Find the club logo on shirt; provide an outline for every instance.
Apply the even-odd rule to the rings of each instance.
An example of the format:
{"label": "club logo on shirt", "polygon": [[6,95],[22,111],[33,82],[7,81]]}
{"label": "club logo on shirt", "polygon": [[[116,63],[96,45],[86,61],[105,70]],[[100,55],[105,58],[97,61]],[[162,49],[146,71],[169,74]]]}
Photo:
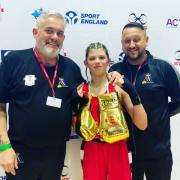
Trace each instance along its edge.
{"label": "club logo on shirt", "polygon": [[149,74],[145,74],[144,81],[143,79],[142,84],[146,84],[153,83],[152,79],[151,74],[147,73]]}
{"label": "club logo on shirt", "polygon": [[59,82],[57,86],[57,88],[66,87],[67,87],[67,86],[63,78],[59,78]]}
{"label": "club logo on shirt", "polygon": [[35,84],[35,80],[36,80],[38,79],[34,76],[36,75],[24,75],[26,76],[22,79],[25,81],[25,86],[34,86]]}

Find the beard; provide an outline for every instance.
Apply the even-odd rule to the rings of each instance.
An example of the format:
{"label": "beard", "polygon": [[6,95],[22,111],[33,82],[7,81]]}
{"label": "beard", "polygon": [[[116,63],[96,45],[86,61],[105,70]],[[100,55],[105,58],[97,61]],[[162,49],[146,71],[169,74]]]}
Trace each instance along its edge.
{"label": "beard", "polygon": [[143,58],[144,54],[144,51],[138,51],[136,55],[126,54],[127,59],[131,61],[135,61],[133,62],[140,60],[142,56]]}
{"label": "beard", "polygon": [[44,54],[45,55],[50,58],[54,58],[57,57],[60,51],[60,48],[59,48],[55,50],[52,48],[45,46],[44,47],[42,50]]}
{"label": "beard", "polygon": [[59,45],[59,47],[58,45],[56,49],[52,47],[49,47],[48,44],[44,43],[46,42],[40,41],[36,44],[38,48],[38,49],[42,55],[43,54],[45,56],[47,56],[49,58],[53,58],[57,57],[59,53],[62,48],[62,44]]}

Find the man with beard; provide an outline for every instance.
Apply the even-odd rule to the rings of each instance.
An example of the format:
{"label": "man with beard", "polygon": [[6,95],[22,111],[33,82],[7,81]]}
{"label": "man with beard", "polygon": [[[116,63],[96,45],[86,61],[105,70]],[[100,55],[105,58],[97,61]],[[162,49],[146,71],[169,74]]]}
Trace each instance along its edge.
{"label": "man with beard", "polygon": [[[64,33],[65,29],[65,19],[61,14],[54,12],[43,12],[37,20],[37,26],[33,30],[33,35],[36,41],[35,47],[30,49],[14,51],[8,54],[5,58],[0,67],[0,153],[0,163],[6,172],[7,180],[59,180],[60,178],[64,162],[66,146],[66,141],[69,140],[72,115],[72,103],[76,98],[77,93],[75,87],[79,84],[84,81],[81,75],[80,68],[70,59],[59,54],[65,37]],[[9,119],[9,130],[7,134],[6,125],[7,116],[6,109],[6,103],[9,103],[9,109],[8,113]]]}
{"label": "man with beard", "polygon": [[144,28],[141,24],[132,22],[125,25],[122,32],[122,39],[121,41],[123,50],[125,54],[123,61],[116,64],[111,67],[111,70],[116,70],[122,74],[132,82],[140,96],[143,105],[148,115],[148,128],[144,131],[139,130],[132,124],[130,124],[131,137],[130,138],[130,148],[132,152],[132,180],[143,180],[145,175],[147,180],[171,180],[172,160],[170,137],[170,117],[180,112],[180,84],[178,80],[179,76],[175,71],[170,64],[163,60],[153,57],[146,49],[148,42],[148,37]]}

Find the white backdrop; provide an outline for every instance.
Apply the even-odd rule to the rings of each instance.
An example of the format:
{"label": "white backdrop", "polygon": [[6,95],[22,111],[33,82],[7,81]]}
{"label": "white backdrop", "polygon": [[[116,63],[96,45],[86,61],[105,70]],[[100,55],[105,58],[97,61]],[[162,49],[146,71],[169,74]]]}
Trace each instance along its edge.
{"label": "white backdrop", "polygon": [[[42,10],[55,10],[60,12],[68,18],[69,22],[66,32],[66,38],[64,44],[64,49],[67,53],[67,56],[75,60],[82,69],[83,76],[85,74],[83,62],[85,53],[85,49],[89,43],[99,41],[107,45],[110,55],[112,61],[118,61],[119,55],[122,52],[120,42],[120,35],[123,26],[130,21],[135,21],[143,23],[147,27],[147,31],[150,37],[148,49],[154,55],[164,59],[175,65],[176,68],[180,73],[180,16],[179,12],[180,2],[179,0],[161,0],[157,1],[153,0],[127,0],[123,1],[111,0],[93,0],[89,1],[79,0],[48,0],[44,1],[40,0],[0,0],[0,60],[3,56],[4,50],[24,49],[34,46],[34,40],[32,34],[32,28],[34,27],[36,19],[35,18],[38,13]],[[68,143],[67,156],[66,161],[69,167],[68,171],[70,180],[82,180],[79,157],[79,148],[80,140],[72,140]],[[172,139],[172,148],[174,161],[172,177],[173,180],[180,180],[180,144],[178,140],[180,128],[180,114],[171,119]],[[4,180],[5,178],[3,171],[0,174],[0,180]]]}

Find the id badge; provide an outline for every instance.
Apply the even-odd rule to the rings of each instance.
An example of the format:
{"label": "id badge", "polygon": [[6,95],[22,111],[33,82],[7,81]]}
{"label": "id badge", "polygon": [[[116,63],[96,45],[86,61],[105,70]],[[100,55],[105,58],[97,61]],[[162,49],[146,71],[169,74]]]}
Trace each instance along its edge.
{"label": "id badge", "polygon": [[46,105],[49,106],[56,107],[57,108],[61,108],[61,104],[62,100],[57,98],[48,96],[47,98]]}

